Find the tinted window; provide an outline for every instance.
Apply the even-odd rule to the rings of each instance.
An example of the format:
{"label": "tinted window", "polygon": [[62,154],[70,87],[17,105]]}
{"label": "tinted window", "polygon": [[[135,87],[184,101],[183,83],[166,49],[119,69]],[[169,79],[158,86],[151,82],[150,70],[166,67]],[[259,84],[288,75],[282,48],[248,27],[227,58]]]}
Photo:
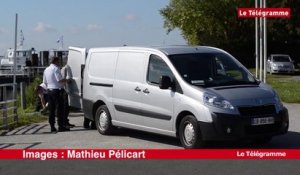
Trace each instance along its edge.
{"label": "tinted window", "polygon": [[190,54],[170,55],[169,57],[171,61],[183,79],[189,83],[194,85],[210,87],[215,86],[229,85],[244,84],[251,84],[256,82],[252,75],[250,74],[236,62],[228,55],[221,53],[196,53],[194,54]]}
{"label": "tinted window", "polygon": [[159,79],[160,81],[161,76],[170,76],[168,77],[173,78],[173,75],[171,71],[165,62],[159,57],[155,55],[151,55],[149,60],[148,71],[147,77],[147,81],[154,84],[159,84]]}

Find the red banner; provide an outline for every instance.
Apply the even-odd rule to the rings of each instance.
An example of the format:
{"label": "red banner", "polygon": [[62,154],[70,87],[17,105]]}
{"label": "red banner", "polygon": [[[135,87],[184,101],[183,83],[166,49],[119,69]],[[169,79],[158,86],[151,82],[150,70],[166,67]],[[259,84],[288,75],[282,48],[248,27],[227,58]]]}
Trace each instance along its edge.
{"label": "red banner", "polygon": [[277,18],[290,18],[291,14],[290,8],[238,8],[238,12],[237,10],[238,16],[240,18]]}
{"label": "red banner", "polygon": [[67,159],[71,160],[82,159],[148,159],[300,159],[300,149],[197,149],[193,150],[169,149],[0,149],[0,159],[22,159],[24,160],[28,159],[39,160]]}

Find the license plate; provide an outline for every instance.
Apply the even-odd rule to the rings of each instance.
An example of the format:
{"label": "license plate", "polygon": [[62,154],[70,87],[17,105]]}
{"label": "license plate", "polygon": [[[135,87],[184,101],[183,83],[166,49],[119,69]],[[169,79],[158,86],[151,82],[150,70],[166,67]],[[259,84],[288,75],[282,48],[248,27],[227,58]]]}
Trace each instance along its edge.
{"label": "license plate", "polygon": [[274,124],[275,122],[274,117],[266,117],[262,118],[252,118],[251,121],[251,125],[261,125]]}

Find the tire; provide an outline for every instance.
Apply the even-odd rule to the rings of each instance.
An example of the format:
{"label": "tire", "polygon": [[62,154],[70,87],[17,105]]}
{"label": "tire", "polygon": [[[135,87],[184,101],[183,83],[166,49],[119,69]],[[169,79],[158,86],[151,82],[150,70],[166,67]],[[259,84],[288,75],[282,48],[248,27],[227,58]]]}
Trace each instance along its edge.
{"label": "tire", "polygon": [[99,106],[97,110],[95,115],[95,119],[96,127],[99,133],[103,135],[107,135],[111,134],[114,128],[112,125],[111,121],[111,117],[108,109],[106,105],[101,105],[103,106]]}
{"label": "tire", "polygon": [[181,121],[179,127],[179,135],[180,141],[183,147],[187,149],[189,149],[205,147],[206,143],[202,140],[201,132],[199,127],[197,123],[197,121],[195,117],[191,115],[186,115]]}

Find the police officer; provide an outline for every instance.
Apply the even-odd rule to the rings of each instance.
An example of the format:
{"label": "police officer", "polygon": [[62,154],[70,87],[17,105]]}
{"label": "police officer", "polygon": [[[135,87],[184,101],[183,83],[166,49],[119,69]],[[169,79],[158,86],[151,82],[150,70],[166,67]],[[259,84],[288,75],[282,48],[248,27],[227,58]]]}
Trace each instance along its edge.
{"label": "police officer", "polygon": [[55,117],[57,114],[58,131],[61,132],[65,131],[69,131],[70,129],[65,127],[65,121],[63,113],[64,113],[63,104],[63,96],[62,96],[64,84],[67,80],[62,77],[59,67],[59,58],[57,57],[53,57],[50,65],[45,69],[43,77],[43,82],[46,86],[47,88],[48,98],[49,118],[49,122],[51,129],[52,134],[57,132],[57,130],[55,127]]}

